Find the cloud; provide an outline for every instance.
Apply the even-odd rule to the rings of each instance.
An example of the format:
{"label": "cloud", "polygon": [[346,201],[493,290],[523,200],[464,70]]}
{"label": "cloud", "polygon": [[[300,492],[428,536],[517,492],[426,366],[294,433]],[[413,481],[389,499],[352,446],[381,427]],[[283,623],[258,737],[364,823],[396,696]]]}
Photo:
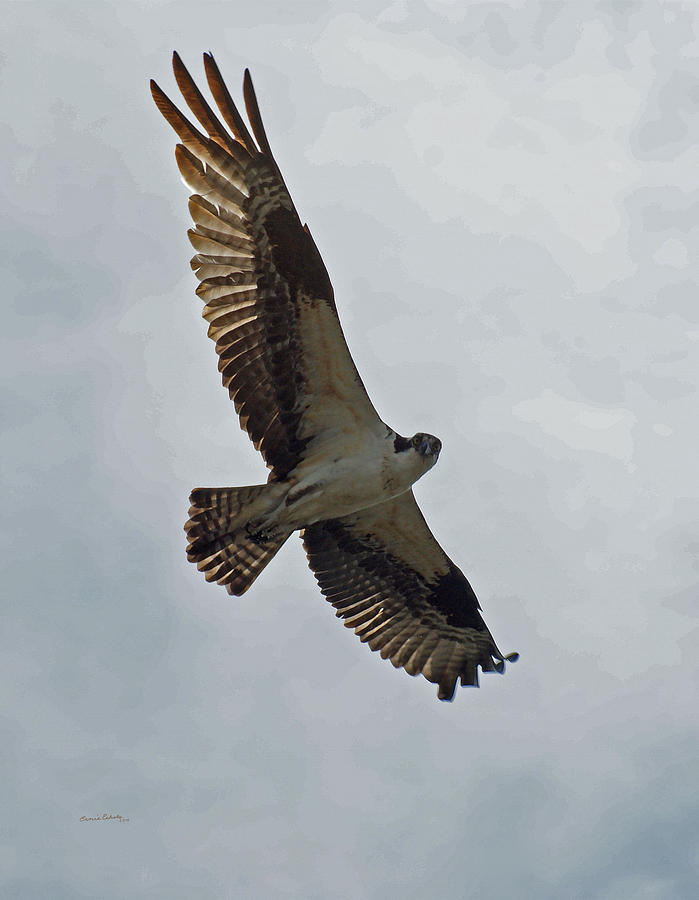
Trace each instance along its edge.
{"label": "cloud", "polygon": [[515,416],[526,422],[537,424],[544,433],[558,439],[572,449],[601,453],[629,463],[633,455],[633,429],[636,419],[632,412],[626,409],[601,408],[570,400],[546,388],[539,397],[521,401],[512,408]]}
{"label": "cloud", "polygon": [[[693,604],[696,598],[696,212],[689,62],[695,13],[691,8],[601,3],[586,10],[547,3],[358,5],[162,4],[139,6],[16,4],[2,72],[4,337],[4,502],[3,734],[6,835],[2,848],[2,895],[30,898],[215,897],[284,898],[524,896],[684,900],[697,882],[693,856],[696,674]],[[272,146],[328,264],[352,354],[377,406],[392,425],[437,433],[445,442],[441,461],[416,490],[432,529],[477,588],[489,626],[504,650],[520,650],[521,661],[446,705],[436,703],[433,686],[395,671],[341,626],[315,587],[298,540],[291,541],[247,596],[235,600],[202,580],[184,558],[183,520],[194,484],[259,483],[267,473],[239,427],[218,375],[188,265],[186,198],[171,156],[174,139],[151,104],[146,82],[153,75],[176,97],[168,65],[174,46],[200,78],[199,52],[212,48],[238,98],[242,68],[251,65]],[[78,821],[104,812],[130,817],[129,823]]]}

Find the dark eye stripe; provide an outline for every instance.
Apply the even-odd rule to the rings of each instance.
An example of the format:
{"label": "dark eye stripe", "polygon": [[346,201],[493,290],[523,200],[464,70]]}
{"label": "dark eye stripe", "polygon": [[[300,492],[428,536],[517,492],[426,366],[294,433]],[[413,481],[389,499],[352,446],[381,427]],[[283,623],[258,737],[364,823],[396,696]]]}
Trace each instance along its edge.
{"label": "dark eye stripe", "polygon": [[397,434],[394,440],[394,451],[397,453],[402,452],[411,448],[412,444],[411,440],[403,437]]}

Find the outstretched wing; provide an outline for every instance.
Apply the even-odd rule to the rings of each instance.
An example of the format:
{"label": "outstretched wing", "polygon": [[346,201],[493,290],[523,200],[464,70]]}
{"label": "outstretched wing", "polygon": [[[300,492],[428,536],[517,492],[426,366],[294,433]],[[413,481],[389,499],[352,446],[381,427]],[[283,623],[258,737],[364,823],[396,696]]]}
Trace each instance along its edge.
{"label": "outstretched wing", "polygon": [[198,131],[153,81],[150,86],[156,105],[180,137],[175,156],[183,178],[194,192],[188,204],[196,227],[187,233],[196,252],[191,264],[201,282],[196,292],[205,303],[203,316],[210,323],[208,333],[216,345],[223,382],[228,389],[242,424],[272,470],[270,480],[282,479],[319,444],[331,441],[340,433],[367,429],[382,434],[386,432],[365,390],[345,342],[335,306],[332,286],[323,262],[307,227],[302,225],[270,149],[248,70],[244,79],[244,97],[253,139],[233,102],[211,54],[203,54],[208,84],[227,129],[204,98],[176,53],[173,57],[174,74],[186,103],[205,131]]}
{"label": "outstretched wing", "polygon": [[397,498],[341,518],[318,522],[306,528],[302,535],[310,566],[323,593],[337,610],[337,616],[374,650],[412,675],[420,674],[438,686],[438,698],[452,700],[459,677],[462,685],[478,685],[478,665],[484,671],[504,671],[504,659],[515,661],[517,653],[503,658],[480,614],[478,601],[467,579],[446,555],[428,528],[411,490]]}

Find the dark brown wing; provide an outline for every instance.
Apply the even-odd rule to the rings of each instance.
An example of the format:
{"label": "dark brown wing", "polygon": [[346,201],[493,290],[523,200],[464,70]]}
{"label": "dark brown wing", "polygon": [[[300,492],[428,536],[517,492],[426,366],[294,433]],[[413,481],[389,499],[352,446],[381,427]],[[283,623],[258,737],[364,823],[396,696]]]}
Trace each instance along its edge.
{"label": "dark brown wing", "polygon": [[386,431],[368,397],[349,353],[336,311],[331,283],[323,262],[307,227],[302,225],[268,145],[249,73],[245,73],[244,96],[253,138],[235,106],[211,55],[203,55],[208,82],[226,128],[198,89],[176,53],[172,63],[183,98],[206,132],[200,132],[152,81],[151,88],[156,105],[181,138],[175,157],[184,180],[195,191],[188,204],[196,227],[188,233],[196,253],[191,262],[201,283],[196,292],[205,303],[203,315],[210,324],[208,334],[215,341],[224,385],[228,389],[242,424],[272,470],[269,479],[282,479],[314,448],[340,434],[365,429],[381,434]]}
{"label": "dark brown wing", "polygon": [[410,490],[397,498],[342,518],[318,522],[306,528],[302,535],[309,562],[323,593],[337,610],[337,616],[374,650],[412,675],[420,674],[437,685],[439,699],[452,700],[459,677],[462,685],[478,685],[477,666],[484,671],[504,671],[504,659],[515,661],[517,653],[503,658],[480,614],[478,601],[467,579],[446,555],[430,531]]}

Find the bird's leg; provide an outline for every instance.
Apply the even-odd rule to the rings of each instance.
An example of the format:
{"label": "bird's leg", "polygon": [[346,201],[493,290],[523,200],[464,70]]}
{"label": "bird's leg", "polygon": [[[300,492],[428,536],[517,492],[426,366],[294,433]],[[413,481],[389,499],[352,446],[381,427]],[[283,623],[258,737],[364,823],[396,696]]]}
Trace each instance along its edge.
{"label": "bird's leg", "polygon": [[257,545],[262,545],[274,540],[279,530],[273,526],[266,526],[261,522],[252,521],[247,524],[245,528],[246,533],[249,539]]}

